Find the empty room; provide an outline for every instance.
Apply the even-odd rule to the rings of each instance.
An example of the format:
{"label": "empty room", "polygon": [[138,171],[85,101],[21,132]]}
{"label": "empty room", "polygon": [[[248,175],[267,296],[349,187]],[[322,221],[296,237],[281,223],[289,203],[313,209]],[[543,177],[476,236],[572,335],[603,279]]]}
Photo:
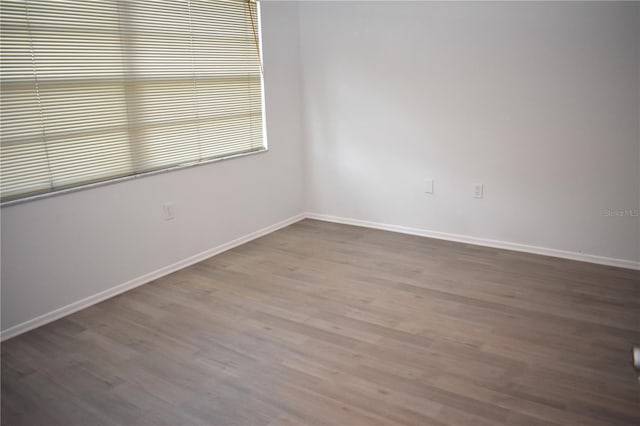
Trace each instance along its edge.
{"label": "empty room", "polygon": [[1,425],[289,426],[300,425],[363,426],[640,425],[640,1],[494,1],[0,0]]}

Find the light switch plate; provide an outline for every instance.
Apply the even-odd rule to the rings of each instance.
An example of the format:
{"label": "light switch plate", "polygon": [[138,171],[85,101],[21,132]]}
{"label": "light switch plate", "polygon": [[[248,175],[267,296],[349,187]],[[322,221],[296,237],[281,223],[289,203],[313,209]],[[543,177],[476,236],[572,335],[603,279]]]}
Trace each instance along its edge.
{"label": "light switch plate", "polygon": [[434,190],[434,181],[431,179],[427,179],[429,180],[425,180],[424,185],[424,192],[428,194],[433,194]]}

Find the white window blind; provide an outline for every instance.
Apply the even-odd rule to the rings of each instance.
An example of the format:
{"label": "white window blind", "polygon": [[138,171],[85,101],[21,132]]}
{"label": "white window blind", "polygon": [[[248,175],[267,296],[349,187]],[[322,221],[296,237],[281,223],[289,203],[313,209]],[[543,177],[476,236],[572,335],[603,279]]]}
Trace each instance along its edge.
{"label": "white window blind", "polygon": [[258,10],[255,2],[236,0],[123,0],[119,1],[1,0],[1,83],[0,102],[1,124],[1,193],[3,201],[181,165],[187,165],[264,148],[263,126],[262,77],[259,47]]}

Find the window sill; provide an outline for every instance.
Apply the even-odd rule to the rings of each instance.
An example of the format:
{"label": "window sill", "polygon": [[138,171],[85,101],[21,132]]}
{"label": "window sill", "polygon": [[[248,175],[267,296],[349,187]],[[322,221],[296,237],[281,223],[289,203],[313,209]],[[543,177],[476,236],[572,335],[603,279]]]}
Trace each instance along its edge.
{"label": "window sill", "polygon": [[268,148],[265,147],[251,151],[233,154],[227,156],[214,158],[206,161],[183,164],[161,169],[145,172],[135,174],[107,180],[73,187],[56,190],[50,192],[32,195],[6,201],[0,202],[0,207],[5,207],[56,196],[89,189],[113,184],[160,174],[209,164],[232,159],[268,152]]}

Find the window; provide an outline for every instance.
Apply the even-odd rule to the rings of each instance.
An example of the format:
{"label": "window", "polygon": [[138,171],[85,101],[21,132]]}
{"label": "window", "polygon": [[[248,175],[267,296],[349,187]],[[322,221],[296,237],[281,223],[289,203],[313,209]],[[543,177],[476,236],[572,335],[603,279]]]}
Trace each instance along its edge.
{"label": "window", "polygon": [[2,67],[0,100],[1,116],[1,196],[5,201],[177,166],[196,164],[218,158],[264,149],[262,78],[259,44],[258,9],[256,2],[236,0],[116,0],[83,1],[68,0],[1,0]]}

